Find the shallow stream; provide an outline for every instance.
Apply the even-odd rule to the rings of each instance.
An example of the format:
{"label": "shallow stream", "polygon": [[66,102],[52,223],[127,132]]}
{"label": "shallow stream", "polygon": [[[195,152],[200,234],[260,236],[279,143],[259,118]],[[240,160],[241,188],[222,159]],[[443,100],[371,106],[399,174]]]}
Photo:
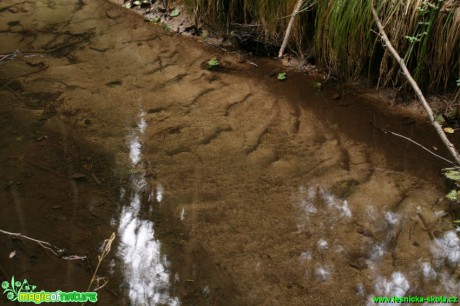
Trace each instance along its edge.
{"label": "shallow stream", "polygon": [[[277,81],[276,74],[287,69],[270,59],[251,59],[257,66],[234,54],[228,54],[197,40],[168,33],[131,12],[106,1],[5,0],[0,2],[0,54],[11,54],[0,63],[0,229],[43,240],[65,249],[56,256],[37,244],[0,234],[0,281],[24,278],[41,290],[86,291],[104,242],[115,231],[116,238],[98,273],[100,284],[109,281],[99,292],[99,305],[373,305],[372,296],[455,296],[460,290],[460,243],[452,225],[450,204],[440,199],[446,191],[439,171],[448,165],[409,142],[384,132],[381,128],[405,135],[447,156],[426,121],[389,113],[366,98],[333,82],[326,82],[320,91],[304,73],[289,72],[286,82]],[[217,56],[222,68],[212,71],[203,68],[207,60]],[[83,261],[70,255],[88,256]]]}

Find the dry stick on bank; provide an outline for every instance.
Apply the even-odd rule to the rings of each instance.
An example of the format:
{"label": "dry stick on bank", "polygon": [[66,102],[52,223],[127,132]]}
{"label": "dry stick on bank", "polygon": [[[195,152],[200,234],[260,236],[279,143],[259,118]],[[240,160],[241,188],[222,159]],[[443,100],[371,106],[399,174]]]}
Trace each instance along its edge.
{"label": "dry stick on bank", "polygon": [[294,22],[294,19],[295,17],[298,13],[300,9],[303,2],[303,0],[298,0],[298,1],[295,7],[292,15],[288,24],[283,42],[279,51],[278,58],[281,58],[287,45]]}
{"label": "dry stick on bank", "polygon": [[460,164],[460,156],[452,143],[448,139],[442,128],[436,120],[433,112],[426,100],[415,80],[414,80],[409,71],[403,60],[399,55],[392,45],[380,21],[376,11],[374,7],[372,7],[372,14],[377,25],[379,29],[379,33],[385,44],[385,45],[401,67],[408,81],[411,85],[422,104],[425,110],[429,117],[431,123],[453,157],[458,166]]}

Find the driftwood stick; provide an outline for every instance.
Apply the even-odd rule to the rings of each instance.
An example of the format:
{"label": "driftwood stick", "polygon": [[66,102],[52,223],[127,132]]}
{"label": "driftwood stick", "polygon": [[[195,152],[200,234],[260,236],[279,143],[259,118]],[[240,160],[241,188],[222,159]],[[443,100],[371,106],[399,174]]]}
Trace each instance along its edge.
{"label": "driftwood stick", "polygon": [[279,51],[278,58],[281,58],[287,45],[294,22],[295,17],[298,13],[300,9],[303,2],[303,0],[298,0],[290,19],[284,38],[283,42]]}
{"label": "driftwood stick", "polygon": [[374,7],[372,7],[372,14],[377,25],[379,29],[379,34],[385,44],[385,46],[390,52],[399,64],[403,71],[406,78],[414,90],[416,94],[421,102],[429,118],[430,122],[433,126],[441,139],[454,159],[457,164],[460,165],[460,156],[453,144],[449,141],[440,124],[436,120],[435,116],[431,108],[425,98],[421,90],[411,75],[408,69],[403,60],[399,55],[392,45],[386,33]]}
{"label": "driftwood stick", "polygon": [[0,233],[16,238],[21,239],[28,240],[36,243],[40,245],[41,247],[50,251],[55,255],[58,256],[58,251],[64,250],[52,245],[48,242],[39,240],[23,235],[20,233],[14,233],[6,231],[0,229]]}
{"label": "driftwood stick", "polygon": [[422,212],[417,212],[417,214],[421,221],[424,227],[426,232],[428,235],[430,239],[430,240],[434,240],[433,234],[430,231],[428,227],[427,223],[425,219],[421,213]]}
{"label": "driftwood stick", "polygon": [[53,245],[48,242],[32,238],[24,235],[20,233],[14,233],[10,232],[0,229],[0,233],[7,235],[7,236],[19,239],[28,240],[36,243],[43,248],[53,253],[53,254],[66,260],[81,260],[86,259],[86,256],[71,255],[69,256],[62,256],[65,250],[56,246]]}

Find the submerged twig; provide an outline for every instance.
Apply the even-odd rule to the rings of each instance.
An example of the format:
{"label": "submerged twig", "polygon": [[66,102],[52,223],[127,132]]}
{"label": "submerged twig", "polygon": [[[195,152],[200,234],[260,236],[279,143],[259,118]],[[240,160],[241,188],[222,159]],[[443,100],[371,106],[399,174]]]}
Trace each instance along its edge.
{"label": "submerged twig", "polygon": [[[6,80],[15,79],[31,75],[32,74],[40,72],[50,67],[46,65],[37,70],[20,75],[16,76],[9,77],[0,79],[1,81]],[[8,85],[10,83],[8,83],[2,87],[2,88]]]}
{"label": "submerged twig", "polygon": [[7,236],[31,241],[36,243],[43,248],[53,253],[53,254],[66,260],[82,260],[86,259],[86,256],[83,256],[73,255],[61,257],[65,250],[56,246],[53,245],[48,242],[29,237],[24,235],[20,233],[14,233],[6,231],[0,229],[0,233],[7,235]]}
{"label": "submerged twig", "polygon": [[22,52],[20,50],[16,50],[16,51],[11,53],[5,54],[0,55],[0,63],[5,62],[12,60],[18,55]]}
{"label": "submerged twig", "polygon": [[419,210],[418,212],[417,210],[417,214],[421,221],[430,239],[430,240],[434,240],[433,234],[429,231],[426,220],[425,219]]}
{"label": "submerged twig", "polygon": [[31,241],[36,243],[39,245],[43,248],[48,250],[54,254],[54,255],[59,256],[64,250],[53,245],[48,242],[36,239],[23,235],[20,233],[14,233],[6,231],[0,229],[0,233],[13,237],[17,238]]}
{"label": "submerged twig", "polygon": [[393,135],[404,139],[420,147],[424,150],[436,157],[437,157],[453,165],[455,165],[455,163],[435,153],[427,148],[421,144],[413,140],[408,137],[391,131],[383,129],[384,128],[378,128],[380,129],[385,133],[389,133]]}
{"label": "submerged twig", "polygon": [[42,170],[59,177],[67,179],[69,179],[71,178],[67,176],[56,172],[48,168],[37,164],[28,160],[29,159],[24,158],[23,161],[37,168]]}
{"label": "submerged twig", "polygon": [[453,157],[456,163],[460,165],[460,155],[457,151],[452,143],[448,139],[441,126],[436,120],[435,116],[431,108],[425,98],[421,90],[416,82],[411,75],[403,59],[399,55],[392,45],[386,33],[374,7],[372,7],[372,14],[375,21],[378,27],[380,36],[384,42],[386,47],[397,61],[404,73],[406,78],[411,85],[422,104],[429,118],[430,122],[433,126],[441,139]]}

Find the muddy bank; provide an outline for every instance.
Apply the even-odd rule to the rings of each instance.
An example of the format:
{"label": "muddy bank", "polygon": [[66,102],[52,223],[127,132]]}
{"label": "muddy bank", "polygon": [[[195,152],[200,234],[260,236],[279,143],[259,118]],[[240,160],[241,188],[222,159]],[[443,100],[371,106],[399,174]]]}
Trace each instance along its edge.
{"label": "muddy bank", "polygon": [[[102,241],[115,231],[117,239],[99,274],[110,281],[100,292],[100,305],[295,305],[366,304],[373,295],[410,294],[456,294],[457,260],[449,255],[459,245],[452,236],[448,204],[437,200],[445,194],[442,182],[436,177],[444,164],[407,144],[382,133],[376,126],[407,135],[428,146],[440,146],[424,122],[386,114],[353,92],[344,92],[331,83],[319,91],[303,73],[289,73],[286,82],[276,81],[276,73],[285,68],[276,63],[260,59],[255,66],[212,47],[145,24],[141,17],[104,1],[77,1],[63,4],[46,1],[22,2],[6,1],[0,5],[0,16],[5,22],[0,29],[1,54],[23,51],[11,60],[0,64],[1,138],[1,201],[0,228],[49,241],[66,249],[66,254],[88,255],[89,261],[68,261],[31,244],[1,236],[1,281],[23,277],[45,290],[86,290]],[[206,61],[217,56],[223,69],[212,71],[203,68]]]}

